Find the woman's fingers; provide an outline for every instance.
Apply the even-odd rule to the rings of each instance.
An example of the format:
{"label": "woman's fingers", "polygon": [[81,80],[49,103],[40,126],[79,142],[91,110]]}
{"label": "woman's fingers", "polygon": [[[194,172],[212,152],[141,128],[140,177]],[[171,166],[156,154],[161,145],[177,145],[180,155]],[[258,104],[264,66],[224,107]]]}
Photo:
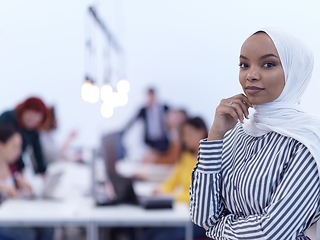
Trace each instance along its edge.
{"label": "woman's fingers", "polygon": [[17,197],[17,193],[15,189],[10,187],[7,188],[7,193],[10,198],[16,198]]}
{"label": "woman's fingers", "polygon": [[244,119],[244,118],[248,118],[248,114],[249,114],[248,110],[249,106],[240,98],[231,98],[227,99],[224,99],[222,105],[227,108],[223,111],[227,114],[230,114],[234,119],[234,113],[237,116],[235,120],[238,121],[239,119],[242,124]]}
{"label": "woman's fingers", "polygon": [[240,94],[236,96],[241,99],[244,104],[248,106],[249,109],[249,107],[253,107],[253,106],[250,102],[248,98],[243,94]]}
{"label": "woman's fingers", "polygon": [[220,115],[230,115],[234,120],[235,121],[237,122],[239,118],[239,117],[235,109],[228,106],[227,106],[224,105],[220,106],[218,111]]}
{"label": "woman's fingers", "polygon": [[15,198],[17,198],[18,197],[17,193],[15,189],[13,189],[12,193],[12,197]]}
{"label": "woman's fingers", "polygon": [[244,122],[244,118],[248,118],[249,114],[248,107],[253,107],[247,97],[243,94],[239,94],[230,98],[222,99],[219,105],[216,109],[215,119],[211,128],[208,136],[208,140],[221,140],[226,132],[234,127],[234,126],[239,120],[242,124]]}
{"label": "woman's fingers", "polygon": [[237,116],[241,123],[243,123],[244,117],[247,117],[247,111],[245,108],[244,110],[242,105],[245,105],[243,104],[237,103],[233,103],[233,104],[229,106],[231,107],[229,108],[234,109],[235,113],[236,111]]}
{"label": "woman's fingers", "polygon": [[[239,105],[239,107],[241,107],[243,114],[240,112],[239,108],[237,108],[237,112],[242,116],[244,115],[248,120],[249,111],[249,107],[253,107],[246,96],[242,94],[240,94],[228,99],[231,101],[233,101]],[[233,103],[231,106],[232,107]],[[235,104],[234,106],[236,106]]]}

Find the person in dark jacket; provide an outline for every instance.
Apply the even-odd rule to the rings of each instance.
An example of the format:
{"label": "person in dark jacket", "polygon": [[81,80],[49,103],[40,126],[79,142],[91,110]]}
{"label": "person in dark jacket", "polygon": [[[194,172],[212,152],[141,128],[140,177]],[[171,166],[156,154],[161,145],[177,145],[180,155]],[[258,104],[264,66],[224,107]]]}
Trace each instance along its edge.
{"label": "person in dark jacket", "polygon": [[[25,152],[28,146],[32,147],[35,160],[34,169],[35,173],[39,173],[44,174],[46,170],[46,162],[43,157],[41,145],[39,139],[39,134],[38,132],[42,125],[45,121],[47,116],[47,108],[41,99],[33,97],[26,100],[22,103],[17,106],[14,110],[7,111],[1,114],[0,119],[0,125],[10,125],[20,132],[23,140],[22,148],[22,152]],[[19,181],[23,177],[22,173],[25,166],[21,154],[18,159],[11,167],[15,179]],[[28,187],[26,183],[21,183],[24,181],[20,181],[23,188],[24,187]]]}
{"label": "person in dark jacket", "polygon": [[156,99],[155,90],[150,88],[147,92],[147,102],[146,106],[140,109],[138,113],[127,125],[124,130],[124,132],[128,130],[138,119],[142,119],[144,124],[144,142],[153,150],[159,152],[163,152],[167,150],[169,144],[165,122],[165,116],[170,107],[163,104],[159,104]]}

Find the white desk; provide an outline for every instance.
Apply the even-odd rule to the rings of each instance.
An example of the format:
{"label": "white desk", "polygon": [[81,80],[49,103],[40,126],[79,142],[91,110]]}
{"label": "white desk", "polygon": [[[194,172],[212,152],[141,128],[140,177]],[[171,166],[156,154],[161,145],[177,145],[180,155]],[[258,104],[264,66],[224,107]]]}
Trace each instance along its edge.
{"label": "white desk", "polygon": [[139,174],[144,176],[148,181],[161,182],[169,176],[173,170],[173,166],[172,165],[160,164],[142,164],[138,162],[135,162],[127,160],[121,160],[116,162],[116,166],[115,166],[118,173],[124,176],[130,177],[135,174]]}
{"label": "white desk", "polygon": [[46,200],[8,200],[1,204],[0,209],[0,226],[23,227],[44,227],[75,226],[82,226],[87,228],[87,240],[92,240],[92,234],[96,231],[88,220],[82,219],[78,219],[76,216],[76,211],[75,207],[67,203],[61,202],[54,202]]}
{"label": "white desk", "polygon": [[96,207],[92,199],[81,199],[82,203],[71,204],[66,202],[57,202],[45,200],[8,200],[3,203],[0,208],[0,226],[23,226],[27,227],[56,226],[74,225],[87,227],[87,240],[98,240],[98,227],[102,226],[109,227],[117,227],[126,226],[131,227],[144,226],[148,227],[153,226],[159,227],[166,226],[181,226],[186,227],[186,240],[192,240],[192,227],[186,204],[176,204],[173,209],[159,210],[147,210],[138,206],[126,205],[106,206]]}
{"label": "white desk", "polygon": [[32,227],[51,226],[63,226],[67,225],[82,226],[87,227],[87,240],[94,240],[98,239],[98,227],[103,226],[107,227],[124,226],[132,227],[143,226],[155,226],[159,227],[164,226],[182,226],[186,227],[186,240],[192,240],[192,225],[189,214],[188,206],[185,204],[176,204],[173,209],[159,210],[147,210],[138,206],[126,205],[107,206],[99,207],[95,206],[93,199],[89,197],[85,197],[83,193],[89,189],[89,185],[83,183],[88,182],[84,179],[90,179],[90,169],[86,166],[67,164],[63,166],[65,174],[62,184],[65,186],[59,190],[59,197],[65,196],[62,200],[19,200],[21,199],[8,200],[0,205],[0,226],[28,226]]}
{"label": "white desk", "polygon": [[191,240],[193,235],[191,222],[187,204],[175,204],[173,209],[152,210],[146,210],[141,207],[137,206],[121,204],[122,205],[95,207],[93,201],[83,206],[82,210],[78,212],[77,217],[80,221],[84,221],[90,219],[94,226],[93,232],[93,236],[97,236],[97,231],[99,226],[112,227],[125,227],[123,226],[132,227],[157,227],[170,226],[174,227],[177,226],[181,226],[185,227],[186,231],[186,239]]}

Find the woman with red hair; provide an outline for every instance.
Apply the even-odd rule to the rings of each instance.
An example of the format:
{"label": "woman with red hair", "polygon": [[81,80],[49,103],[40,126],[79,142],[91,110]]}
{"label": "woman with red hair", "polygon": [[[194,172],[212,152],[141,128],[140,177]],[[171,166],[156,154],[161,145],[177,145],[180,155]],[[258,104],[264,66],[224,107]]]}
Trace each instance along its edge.
{"label": "woman with red hair", "polygon": [[[46,162],[43,157],[41,145],[39,139],[39,134],[38,132],[45,121],[47,117],[47,108],[41,99],[35,97],[31,97],[26,100],[22,103],[17,106],[14,110],[4,112],[0,117],[0,125],[4,124],[8,124],[12,126],[19,131],[22,136],[23,141],[22,148],[23,153],[28,146],[32,146],[36,164],[35,169],[34,169],[36,173],[44,173],[46,169]],[[13,172],[16,180],[20,180],[22,176],[21,173],[25,166],[21,156],[19,158],[13,166],[11,166]],[[22,187],[26,187],[26,185],[22,183]]]}

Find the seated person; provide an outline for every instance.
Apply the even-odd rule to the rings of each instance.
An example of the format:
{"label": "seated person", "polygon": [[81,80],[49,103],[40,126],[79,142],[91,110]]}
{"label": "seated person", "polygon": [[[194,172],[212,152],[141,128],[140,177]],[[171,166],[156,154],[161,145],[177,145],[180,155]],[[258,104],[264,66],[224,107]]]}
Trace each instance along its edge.
{"label": "seated person", "polygon": [[[169,178],[162,184],[155,194],[172,194],[175,196],[175,200],[189,203],[189,190],[191,179],[191,174],[197,160],[197,154],[199,141],[207,137],[207,129],[204,122],[201,118],[197,117],[195,118],[189,118],[182,127],[182,135],[183,151],[180,159]],[[159,240],[163,239],[170,240],[179,240],[184,239],[185,229],[182,227],[175,227],[169,228],[151,228],[146,230],[143,234],[141,240]],[[205,230],[193,224],[193,228],[194,238],[205,238]]]}
{"label": "seated person", "polygon": [[166,124],[168,131],[169,146],[167,150],[163,152],[154,151],[150,151],[146,157],[144,158],[145,162],[150,162],[158,164],[174,164],[180,159],[182,151],[182,146],[180,136],[181,128],[187,119],[187,112],[181,109],[176,110],[169,110],[166,116]]}
{"label": "seated person", "polygon": [[[24,189],[16,189],[14,180],[11,174],[9,165],[17,160],[21,154],[22,148],[22,138],[19,132],[10,126],[2,125],[0,128],[0,190],[1,194],[7,198],[17,198],[21,194],[31,194],[28,188]],[[11,240],[49,240],[53,239],[54,229],[52,228],[40,228],[18,227],[0,227],[0,238]]]}

